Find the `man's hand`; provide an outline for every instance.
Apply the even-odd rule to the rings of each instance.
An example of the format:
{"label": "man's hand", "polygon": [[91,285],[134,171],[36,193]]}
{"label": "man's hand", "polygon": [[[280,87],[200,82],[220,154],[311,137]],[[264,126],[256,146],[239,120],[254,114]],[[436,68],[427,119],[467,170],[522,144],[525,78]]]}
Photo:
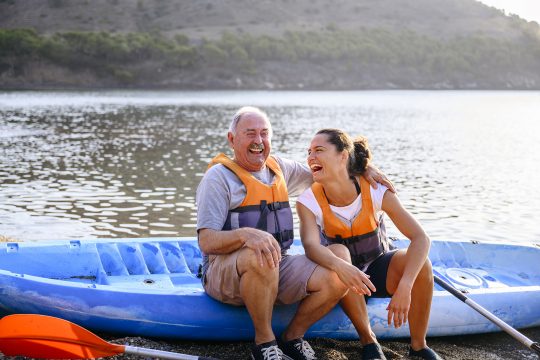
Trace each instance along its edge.
{"label": "man's hand", "polygon": [[376,167],[373,164],[369,163],[363,175],[363,176],[370,184],[374,189],[377,189],[379,183],[385,185],[391,192],[396,193],[395,187],[391,181],[387,177],[387,176]]}
{"label": "man's hand", "polygon": [[264,266],[264,261],[266,261],[269,267],[272,268],[278,267],[281,260],[281,249],[279,244],[275,238],[270,233],[253,228],[246,227],[238,229],[241,234],[241,238],[244,242],[244,246],[253,250],[256,254],[260,266]]}

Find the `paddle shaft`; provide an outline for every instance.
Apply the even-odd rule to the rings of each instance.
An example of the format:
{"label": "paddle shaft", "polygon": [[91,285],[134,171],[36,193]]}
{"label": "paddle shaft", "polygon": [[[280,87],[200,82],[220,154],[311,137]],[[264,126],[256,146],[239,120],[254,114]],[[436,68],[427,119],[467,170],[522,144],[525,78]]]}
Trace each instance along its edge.
{"label": "paddle shaft", "polygon": [[526,346],[540,354],[540,344],[533,341],[502,320],[474,301],[466,296],[461,292],[445,281],[438,276],[434,274],[434,278],[435,282],[460,300],[468,305],[501,328],[501,329]]}
{"label": "paddle shaft", "polygon": [[183,354],[176,353],[152,349],[129,346],[126,345],[124,352],[127,354],[131,354],[135,355],[144,356],[156,357],[161,359],[182,360],[217,360],[213,358],[195,356],[191,355]]}

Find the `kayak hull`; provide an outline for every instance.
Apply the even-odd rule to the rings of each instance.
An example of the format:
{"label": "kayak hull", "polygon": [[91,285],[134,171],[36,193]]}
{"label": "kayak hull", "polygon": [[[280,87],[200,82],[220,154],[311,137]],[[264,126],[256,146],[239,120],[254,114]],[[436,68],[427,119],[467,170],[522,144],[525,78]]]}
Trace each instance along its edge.
{"label": "kayak hull", "polygon": [[[0,244],[0,311],[6,314],[17,313],[41,314],[64,318],[94,331],[148,337],[205,340],[251,340],[254,336],[254,330],[246,308],[222,304],[206,295],[196,274],[201,255],[194,238],[145,238]],[[540,326],[540,274],[532,272],[540,258],[540,248],[531,245],[434,241],[429,255],[436,273],[459,289],[466,291],[469,297],[511,325],[518,328]],[[435,286],[428,336],[458,335],[499,331],[495,325],[449,293]],[[338,306],[309,329],[306,337],[326,337],[338,339],[357,339],[356,330]],[[387,306],[390,299],[368,299],[368,308],[371,324],[376,335],[381,339],[409,337],[408,325],[397,330],[387,325]],[[274,307],[272,326],[277,334],[283,331],[295,313],[296,305]],[[300,243],[296,240],[292,253],[302,253]],[[396,241],[398,247],[405,247],[408,242]]]}

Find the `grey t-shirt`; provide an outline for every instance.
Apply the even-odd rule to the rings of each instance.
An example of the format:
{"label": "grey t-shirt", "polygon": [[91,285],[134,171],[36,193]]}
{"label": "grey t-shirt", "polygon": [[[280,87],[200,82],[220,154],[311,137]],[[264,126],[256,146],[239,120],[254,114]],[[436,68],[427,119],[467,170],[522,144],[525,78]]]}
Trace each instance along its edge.
{"label": "grey t-shirt", "polygon": [[[239,178],[222,164],[219,164],[212,167],[206,172],[197,189],[196,195],[197,211],[197,231],[206,228],[221,231],[228,215],[229,210],[238,207],[243,201],[246,195],[246,191],[245,187]],[[297,196],[313,183],[310,169],[305,165],[295,161],[274,156],[276,159],[283,173],[286,183],[289,197]],[[252,175],[265,184],[272,184],[275,175],[266,167],[258,172],[252,172]]]}

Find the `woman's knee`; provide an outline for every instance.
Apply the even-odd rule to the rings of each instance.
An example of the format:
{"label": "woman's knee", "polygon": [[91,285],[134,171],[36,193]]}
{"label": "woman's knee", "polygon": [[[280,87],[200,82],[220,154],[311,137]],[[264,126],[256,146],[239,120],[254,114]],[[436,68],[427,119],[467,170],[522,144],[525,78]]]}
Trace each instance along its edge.
{"label": "woman's knee", "polygon": [[417,277],[417,281],[418,279],[423,283],[427,283],[425,284],[432,285],[433,283],[433,273],[432,266],[431,262],[429,258],[427,258],[424,263]]}
{"label": "woman's knee", "polygon": [[349,262],[351,262],[351,258],[349,249],[345,246],[340,244],[332,244],[328,246],[329,250],[330,250],[338,257]]}
{"label": "woman's knee", "polygon": [[323,267],[319,266],[314,272],[308,283],[308,291],[327,291],[329,294],[329,296],[335,296],[336,298],[340,298],[345,295],[348,289],[346,285],[342,282],[337,274],[333,271],[327,269]]}

